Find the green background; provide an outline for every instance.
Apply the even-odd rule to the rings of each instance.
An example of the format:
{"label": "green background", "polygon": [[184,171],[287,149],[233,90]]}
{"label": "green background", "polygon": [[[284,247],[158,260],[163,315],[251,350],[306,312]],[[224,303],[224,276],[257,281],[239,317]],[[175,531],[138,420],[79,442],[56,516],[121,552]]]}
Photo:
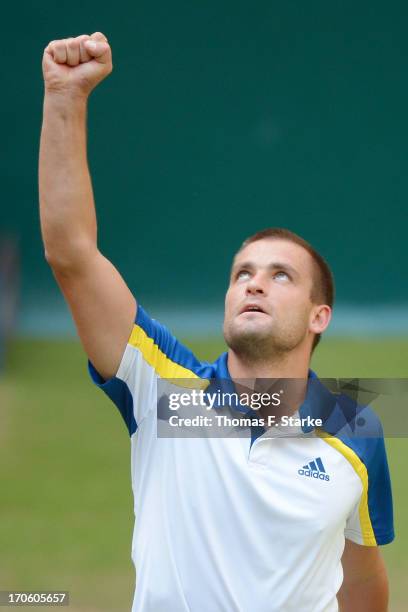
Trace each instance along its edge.
{"label": "green background", "polygon": [[58,3],[44,0],[40,3],[13,3],[2,9],[3,34],[2,133],[8,156],[3,165],[3,202],[0,225],[19,235],[23,256],[23,296],[25,304],[57,293],[53,280],[43,258],[38,226],[36,172],[42,97],[41,60],[43,47],[52,39],[102,29],[113,46],[114,72],[91,97],[89,119],[89,148],[100,226],[100,247],[115,263],[144,304],[221,303],[232,253],[247,235],[266,226],[287,226],[315,244],[332,264],[336,276],[339,302],[366,304],[408,302],[405,207],[408,193],[406,159],[408,90],[407,79],[408,40],[406,34],[407,2],[301,1],[163,1]]}

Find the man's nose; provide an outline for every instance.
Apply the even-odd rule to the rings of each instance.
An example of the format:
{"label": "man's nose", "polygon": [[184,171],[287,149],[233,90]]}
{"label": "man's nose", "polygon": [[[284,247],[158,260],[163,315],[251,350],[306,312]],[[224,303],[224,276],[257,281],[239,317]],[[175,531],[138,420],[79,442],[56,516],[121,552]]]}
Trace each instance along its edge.
{"label": "man's nose", "polygon": [[264,278],[259,274],[254,274],[248,282],[246,287],[246,291],[247,295],[266,294],[266,282]]}

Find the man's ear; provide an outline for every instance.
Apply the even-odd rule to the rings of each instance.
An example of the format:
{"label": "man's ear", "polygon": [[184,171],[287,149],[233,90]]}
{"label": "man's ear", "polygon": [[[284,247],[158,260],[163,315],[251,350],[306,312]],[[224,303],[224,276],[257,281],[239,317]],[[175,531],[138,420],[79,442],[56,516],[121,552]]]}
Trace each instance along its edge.
{"label": "man's ear", "polygon": [[330,322],[332,313],[332,309],[327,305],[317,305],[313,307],[311,315],[309,327],[310,331],[316,334],[321,334],[325,331],[328,326]]}

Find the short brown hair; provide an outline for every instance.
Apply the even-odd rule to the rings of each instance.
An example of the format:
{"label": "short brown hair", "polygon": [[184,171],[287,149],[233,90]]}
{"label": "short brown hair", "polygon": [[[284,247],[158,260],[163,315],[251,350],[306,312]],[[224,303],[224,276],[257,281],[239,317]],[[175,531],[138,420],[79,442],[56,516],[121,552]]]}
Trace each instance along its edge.
{"label": "short brown hair", "polygon": [[[314,274],[312,291],[310,296],[313,303],[327,304],[331,309],[334,303],[335,289],[333,275],[329,266],[325,259],[313,248],[311,244],[290,230],[283,228],[266,228],[246,238],[240,247],[239,252],[247,246],[252,243],[266,238],[286,240],[299,245],[305,249],[311,256],[314,263],[315,274]],[[322,334],[316,334],[312,346],[312,351],[316,347],[320,340]]]}

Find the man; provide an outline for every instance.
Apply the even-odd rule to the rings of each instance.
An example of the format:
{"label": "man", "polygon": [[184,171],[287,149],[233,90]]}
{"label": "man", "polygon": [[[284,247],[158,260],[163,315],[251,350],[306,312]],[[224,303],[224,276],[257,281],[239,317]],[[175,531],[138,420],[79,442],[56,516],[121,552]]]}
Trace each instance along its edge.
{"label": "man", "polygon": [[339,434],[326,417],[322,427],[301,427],[297,436],[285,435],[281,428],[251,428],[250,438],[161,438],[157,437],[157,386],[160,379],[219,380],[295,379],[303,381],[303,391],[293,408],[300,417],[320,413],[320,397],[309,392],[319,381],[309,370],[311,352],[330,321],[333,292],[332,278],[326,263],[304,240],[286,230],[267,230],[248,239],[235,257],[225,303],[224,333],[229,350],[213,364],[204,364],[176,340],[167,329],[149,317],[130,292],[117,270],[98,250],[96,218],[86,156],[86,104],[91,90],[112,71],[111,51],[106,37],[100,33],[51,42],[44,51],[43,66],[45,85],[44,114],[40,153],[40,215],[46,257],[69,305],[90,364],[92,377],[118,405],[132,438],[132,478],[136,516],[132,554],[138,572],[133,610],[141,612],[291,612],[328,612],[340,609],[349,612],[386,612],[388,597],[386,572],[377,546],[393,540],[391,493],[382,435],[369,439],[355,439]]}

